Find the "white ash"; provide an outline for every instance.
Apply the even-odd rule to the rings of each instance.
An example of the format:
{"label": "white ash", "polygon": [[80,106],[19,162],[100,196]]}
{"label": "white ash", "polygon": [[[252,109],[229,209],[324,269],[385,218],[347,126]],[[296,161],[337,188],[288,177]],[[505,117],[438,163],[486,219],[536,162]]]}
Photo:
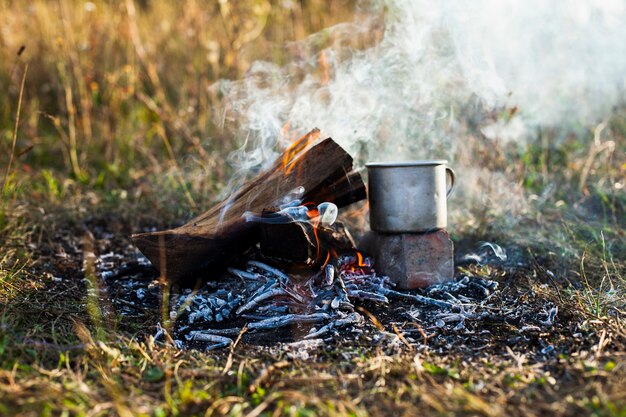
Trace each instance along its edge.
{"label": "white ash", "polygon": [[[455,281],[409,292],[396,291],[387,278],[376,274],[364,258],[360,265],[355,256],[342,256],[322,270],[310,272],[310,276],[300,278],[261,262],[237,265],[226,275],[196,291],[182,289],[172,292],[170,299],[173,320],[168,324],[171,338],[179,348],[217,349],[216,343],[186,339],[192,330],[236,340],[246,324],[260,322],[266,327],[262,329],[254,326],[243,334],[241,342],[247,345],[266,345],[275,350],[289,342],[321,340],[326,348],[331,349],[338,344],[377,346],[392,353],[406,345],[405,341],[398,337],[392,323],[408,343],[416,349],[426,349],[433,353],[472,348],[479,351],[489,344],[488,338],[501,338],[509,345],[528,346],[538,360],[564,351],[560,345],[554,343],[552,352],[546,339],[565,324],[554,304],[531,286],[527,287],[516,280],[517,271],[531,271],[532,264],[524,263],[515,247],[507,247],[507,262],[494,257],[492,248],[487,246],[476,251],[490,268],[483,268],[469,262]],[[157,279],[158,273],[135,249],[130,247],[118,253],[103,249],[104,257],[95,257],[95,272],[105,285],[115,312],[127,322],[144,324],[158,315],[164,289]],[[237,315],[237,310],[257,296],[274,288],[282,289],[275,297],[267,298]],[[314,347],[304,351],[284,352],[302,360],[308,355],[315,359]],[[360,307],[371,313],[390,335],[383,336]],[[578,327],[567,330],[574,339],[584,339],[587,330]],[[484,273],[498,277],[499,283],[488,279]],[[170,339],[160,335],[159,339],[162,343]],[[463,253],[458,253],[461,265]],[[304,316],[322,313],[312,318]]]}
{"label": "white ash", "polygon": [[136,295],[138,299],[142,300],[145,296],[145,292],[146,292],[145,288],[140,288],[136,290]]}
{"label": "white ash", "polygon": [[133,247],[129,247],[130,254],[123,252],[119,253],[109,252],[100,255],[95,258],[95,265],[96,273],[107,287],[117,313],[126,317],[137,317],[145,314],[145,305],[155,303],[160,297],[161,286],[154,280],[154,274],[149,260],[138,252]]}
{"label": "white ash", "polygon": [[288,358],[293,359],[305,361],[309,360],[311,358],[311,354],[316,352],[324,348],[326,344],[324,340],[320,338],[313,339],[308,339],[290,343],[282,344],[279,346],[280,350],[285,352]]}
{"label": "white ash", "polygon": [[[378,276],[372,268],[369,259],[356,256],[339,256],[335,263],[325,265],[320,271],[305,278],[293,278],[277,268],[255,260],[249,262],[242,268],[229,268],[227,277],[197,290],[172,295],[171,315],[176,321],[175,335],[180,339],[187,340],[189,346],[213,349],[226,346],[221,338],[237,338],[245,325],[248,334],[259,334],[278,331],[284,328],[299,330],[300,341],[320,339],[327,343],[342,339],[367,336],[363,332],[374,329],[369,320],[356,310],[356,305],[365,303],[369,306],[381,306],[399,302],[414,306],[409,315],[427,308],[451,313],[438,319],[444,324],[453,320],[460,325],[468,318],[474,317],[468,309],[469,304],[482,300],[497,290],[497,283],[480,278],[463,277],[455,282],[441,284],[427,288],[421,294],[395,291],[388,277]],[[371,343],[399,343],[393,333],[383,338],[368,338]],[[191,334],[207,335],[200,339]]]}

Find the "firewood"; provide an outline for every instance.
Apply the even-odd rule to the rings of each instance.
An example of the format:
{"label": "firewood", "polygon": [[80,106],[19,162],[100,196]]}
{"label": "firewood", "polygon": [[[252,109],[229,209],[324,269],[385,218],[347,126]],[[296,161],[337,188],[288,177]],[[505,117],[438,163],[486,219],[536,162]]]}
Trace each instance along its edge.
{"label": "firewood", "polygon": [[260,251],[265,257],[281,263],[297,264],[305,266],[313,266],[316,262],[318,258],[318,252],[322,249],[316,236],[317,232],[311,224],[306,222],[294,222],[283,224],[273,224],[265,223],[260,225],[261,234],[260,237]]}
{"label": "firewood", "polygon": [[162,277],[171,282],[193,283],[198,278],[206,278],[206,274],[222,267],[257,243],[260,238],[259,224],[245,220],[244,212],[262,213],[264,209],[276,206],[278,201],[298,187],[304,187],[303,200],[316,204],[326,201],[335,203],[340,207],[365,198],[365,187],[359,174],[352,172],[353,158],[330,138],[318,141],[319,131],[315,129],[294,143],[274,164],[271,168],[250,180],[230,197],[178,228],[162,231],[131,235],[133,242],[160,272]]}
{"label": "firewood", "polygon": [[321,184],[309,194],[310,201],[329,201],[323,199],[332,194],[334,204],[341,207],[366,199],[366,189],[361,176],[359,172],[355,171],[346,174],[342,173],[337,173],[338,180],[332,183],[326,184]]}
{"label": "firewood", "polygon": [[350,234],[343,224],[338,222],[329,227],[317,225],[307,222],[294,222],[285,224],[277,224],[267,223],[261,224],[260,250],[263,256],[277,262],[305,266],[313,266],[320,265],[328,260],[329,252],[336,254],[350,250],[355,248],[355,244]]}

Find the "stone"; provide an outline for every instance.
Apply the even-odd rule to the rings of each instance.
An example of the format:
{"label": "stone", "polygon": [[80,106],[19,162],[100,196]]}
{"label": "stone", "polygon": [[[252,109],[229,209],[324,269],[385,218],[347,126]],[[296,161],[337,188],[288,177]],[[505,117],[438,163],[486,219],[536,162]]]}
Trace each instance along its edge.
{"label": "stone", "polygon": [[399,289],[408,290],[454,280],[454,246],[446,230],[441,229],[427,233],[382,233],[373,231],[363,237],[360,247],[373,255],[375,262],[374,268],[379,274],[389,276]]}

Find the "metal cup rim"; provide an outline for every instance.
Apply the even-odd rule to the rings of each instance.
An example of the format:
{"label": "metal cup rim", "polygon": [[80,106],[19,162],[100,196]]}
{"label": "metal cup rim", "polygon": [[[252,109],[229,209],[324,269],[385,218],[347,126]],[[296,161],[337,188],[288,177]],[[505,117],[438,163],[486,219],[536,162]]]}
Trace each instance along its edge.
{"label": "metal cup rim", "polygon": [[428,166],[443,165],[447,165],[448,161],[446,160],[415,160],[411,161],[401,161],[379,162],[374,162],[366,163],[366,168],[379,168],[402,167],[407,167]]}

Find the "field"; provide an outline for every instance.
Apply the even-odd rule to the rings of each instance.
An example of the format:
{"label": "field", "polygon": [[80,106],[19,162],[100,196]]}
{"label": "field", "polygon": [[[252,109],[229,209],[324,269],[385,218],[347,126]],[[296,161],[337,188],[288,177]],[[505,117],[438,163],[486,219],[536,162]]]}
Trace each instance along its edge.
{"label": "field", "polygon": [[[480,318],[468,324],[469,334],[434,325],[416,334],[412,322],[384,327],[382,335],[418,335],[417,342],[385,343],[344,342],[302,356],[283,346],[259,346],[243,343],[222,351],[180,350],[164,339],[155,342],[156,324],[168,321],[158,303],[138,307],[131,318],[117,313],[124,299],[103,285],[94,262],[106,253],[129,254],[130,233],[178,226],[218,201],[235,172],[227,157],[241,145],[219,120],[220,97],[211,86],[220,79],[242,80],[254,61],[261,59],[283,66],[294,57],[284,46],[339,23],[351,21],[360,11],[352,0],[175,2],[138,1],[0,1],[0,410],[0,415],[154,416],[269,415],[311,416],[426,415],[571,415],[626,416],[626,105],[617,106],[602,120],[564,136],[556,129],[539,129],[523,145],[487,141],[471,124],[464,128],[468,153],[455,157],[459,167],[481,167],[488,199],[474,201],[452,200],[451,231],[458,257],[475,252],[482,242],[496,242],[507,250],[508,261],[458,265],[456,274],[488,278],[500,284],[493,306],[512,310],[518,322]],[[519,191],[525,209],[506,211],[514,201],[498,191],[503,177]],[[512,117],[515,110],[501,109],[489,115],[494,118]],[[356,50],[376,41],[374,37],[354,43]],[[527,320],[545,324],[521,330]]]}

